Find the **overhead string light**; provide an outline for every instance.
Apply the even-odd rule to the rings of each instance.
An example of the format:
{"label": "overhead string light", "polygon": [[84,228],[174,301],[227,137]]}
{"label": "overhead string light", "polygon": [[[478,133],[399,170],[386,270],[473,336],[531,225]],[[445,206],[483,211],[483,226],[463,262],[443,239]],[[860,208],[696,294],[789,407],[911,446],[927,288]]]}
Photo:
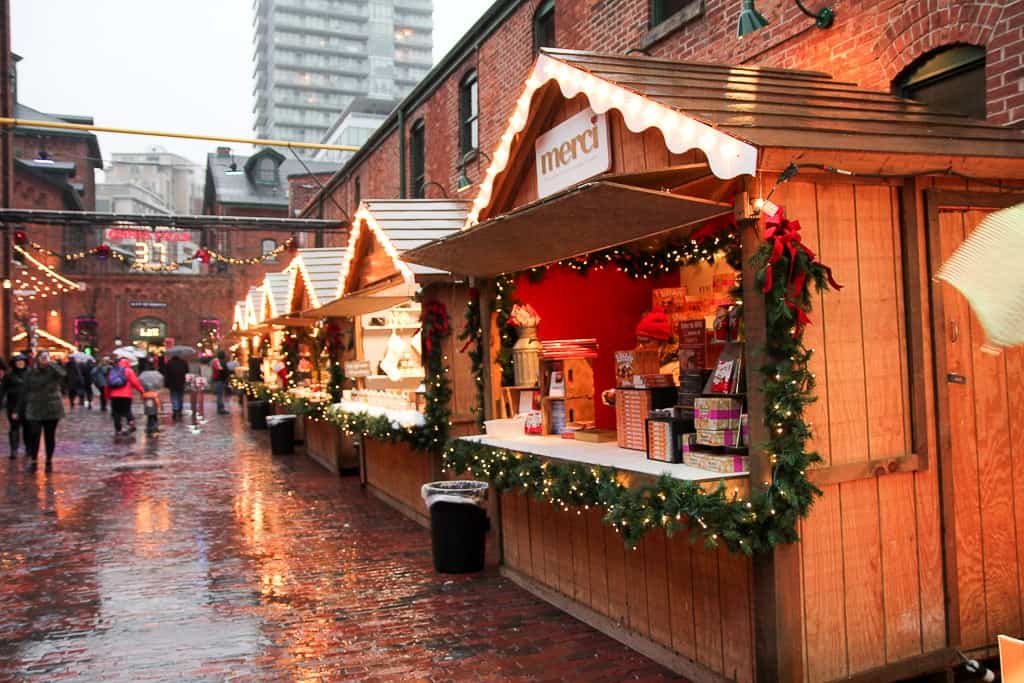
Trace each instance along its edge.
{"label": "overhead string light", "polygon": [[[29,241],[23,232],[15,232],[15,249],[20,249],[19,245],[27,246],[40,253],[69,262],[75,262],[94,255],[98,260],[113,259],[126,264],[133,270],[152,272],[173,272],[179,269],[190,267],[193,262],[198,260],[202,263],[221,262],[231,265],[256,265],[274,259],[286,251],[294,251],[298,243],[293,235],[273,249],[258,256],[246,258],[237,258],[206,247],[201,247],[187,259],[170,262],[149,262],[138,260],[115,249],[110,244],[104,243],[89,249],[63,253],[52,250],[37,242]],[[23,248],[22,253],[28,253]]]}

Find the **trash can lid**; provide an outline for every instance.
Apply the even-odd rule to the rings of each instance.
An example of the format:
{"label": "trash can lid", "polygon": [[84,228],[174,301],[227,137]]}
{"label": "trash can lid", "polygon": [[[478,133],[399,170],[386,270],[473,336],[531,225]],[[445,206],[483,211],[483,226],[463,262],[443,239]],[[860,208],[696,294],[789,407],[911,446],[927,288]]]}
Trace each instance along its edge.
{"label": "trash can lid", "polygon": [[487,482],[471,480],[447,480],[428,483],[422,486],[421,494],[428,508],[437,502],[450,502],[481,505],[486,498],[489,486]]}

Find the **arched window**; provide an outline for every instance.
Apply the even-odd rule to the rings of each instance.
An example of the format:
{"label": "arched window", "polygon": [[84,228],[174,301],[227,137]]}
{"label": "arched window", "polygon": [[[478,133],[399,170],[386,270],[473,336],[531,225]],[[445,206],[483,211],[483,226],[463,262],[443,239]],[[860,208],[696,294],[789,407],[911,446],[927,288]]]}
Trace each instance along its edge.
{"label": "arched window", "polygon": [[978,118],[985,118],[987,97],[985,67],[985,48],[965,44],[944,47],[923,56],[906,68],[893,82],[893,92],[897,95],[922,102],[944,111],[959,113]]}
{"label": "arched window", "polygon": [[413,198],[423,198],[425,193],[425,121],[421,118],[413,124],[410,133],[411,188]]}
{"label": "arched window", "polygon": [[460,151],[463,156],[475,151],[478,147],[479,141],[478,120],[479,116],[478,87],[477,72],[471,71],[463,79],[460,84],[459,97],[459,129]]}
{"label": "arched window", "polygon": [[[261,254],[266,255],[274,251],[277,247],[277,242],[273,239],[263,239],[261,242]],[[277,256],[266,259],[266,263],[277,263]]]}
{"label": "arched window", "polygon": [[536,9],[533,20],[533,42],[534,54],[536,55],[542,47],[556,47],[555,30],[555,0],[544,0]]}
{"label": "arched window", "polygon": [[277,176],[277,166],[272,158],[266,157],[258,161],[255,181],[260,184],[276,185],[278,181]]}

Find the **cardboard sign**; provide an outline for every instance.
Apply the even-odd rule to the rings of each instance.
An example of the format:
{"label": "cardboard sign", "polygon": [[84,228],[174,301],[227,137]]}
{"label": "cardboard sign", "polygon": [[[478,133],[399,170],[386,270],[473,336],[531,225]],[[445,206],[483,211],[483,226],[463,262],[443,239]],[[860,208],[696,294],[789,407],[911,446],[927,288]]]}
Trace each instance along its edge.
{"label": "cardboard sign", "polygon": [[678,331],[680,368],[687,369],[701,369],[706,367],[707,361],[707,339],[705,322],[702,318],[695,320],[684,320],[679,322]]}
{"label": "cardboard sign", "polygon": [[363,378],[371,376],[371,369],[369,361],[364,360],[362,361],[346,361],[344,364],[344,371],[347,378]]}
{"label": "cardboard sign", "polygon": [[610,144],[606,115],[597,115],[591,109],[587,108],[536,138],[535,146],[538,198],[544,197],[586,179],[609,170],[611,166]]}

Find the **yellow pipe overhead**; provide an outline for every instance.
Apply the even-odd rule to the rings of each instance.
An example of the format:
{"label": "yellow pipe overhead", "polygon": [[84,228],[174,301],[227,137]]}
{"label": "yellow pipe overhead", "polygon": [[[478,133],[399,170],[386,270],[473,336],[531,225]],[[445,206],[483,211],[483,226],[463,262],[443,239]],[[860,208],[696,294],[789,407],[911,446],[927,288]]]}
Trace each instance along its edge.
{"label": "yellow pipe overhead", "polygon": [[266,146],[353,152],[358,151],[359,147],[348,145],[335,145],[316,143],[220,136],[112,127],[89,124],[81,124],[0,117],[0,126],[14,127],[19,126],[68,130],[74,130],[159,137],[200,140]]}

